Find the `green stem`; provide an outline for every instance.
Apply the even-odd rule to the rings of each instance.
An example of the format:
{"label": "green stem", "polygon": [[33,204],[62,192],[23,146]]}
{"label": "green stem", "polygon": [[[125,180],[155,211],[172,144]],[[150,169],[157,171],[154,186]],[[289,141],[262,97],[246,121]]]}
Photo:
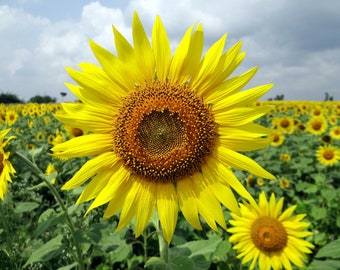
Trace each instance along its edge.
{"label": "green stem", "polygon": [[83,261],[82,252],[80,245],[77,240],[75,234],[75,228],[71,218],[68,214],[68,210],[66,206],[64,205],[63,201],[55,187],[46,179],[46,175],[41,171],[37,165],[32,162],[26,157],[20,153],[18,152],[13,153],[28,166],[34,172],[40,177],[47,186],[53,195],[63,211],[65,215],[66,219],[74,244],[76,250],[77,258],[78,263],[81,270],[85,270],[85,266]]}
{"label": "green stem", "polygon": [[166,262],[168,262],[169,250],[169,246],[165,239],[164,238],[162,230],[159,230],[158,233],[158,240],[159,244],[160,258],[161,258]]}

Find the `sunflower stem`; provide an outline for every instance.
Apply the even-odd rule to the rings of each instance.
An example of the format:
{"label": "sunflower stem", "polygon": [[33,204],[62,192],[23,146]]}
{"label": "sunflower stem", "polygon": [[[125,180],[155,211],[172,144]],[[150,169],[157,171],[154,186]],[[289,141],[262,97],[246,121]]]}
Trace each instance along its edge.
{"label": "sunflower stem", "polygon": [[22,154],[18,152],[14,152],[14,156],[15,155],[22,161],[38,176],[39,176],[49,189],[54,196],[57,202],[61,208],[65,215],[68,227],[70,231],[75,248],[76,249],[77,261],[79,265],[79,269],[81,270],[85,270],[85,266],[83,260],[81,247],[78,242],[76,238],[75,231],[75,227],[71,218],[68,213],[68,210],[58,192],[54,186],[48,181],[47,177],[40,169],[36,164],[31,161],[25,156]]}
{"label": "sunflower stem", "polygon": [[161,230],[159,230],[158,237],[159,246],[160,258],[164,260],[167,264],[168,261],[169,251],[169,246],[165,239],[164,240],[163,231]]}

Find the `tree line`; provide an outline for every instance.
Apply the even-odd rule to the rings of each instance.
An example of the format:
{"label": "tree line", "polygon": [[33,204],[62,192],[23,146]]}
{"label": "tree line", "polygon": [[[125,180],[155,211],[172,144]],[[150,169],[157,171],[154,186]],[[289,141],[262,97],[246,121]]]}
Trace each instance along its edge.
{"label": "tree line", "polygon": [[[0,103],[9,104],[26,103],[26,102],[20,99],[17,95],[10,93],[0,93]],[[56,103],[56,98],[53,98],[47,95],[42,96],[40,95],[35,95],[28,100],[28,103]]]}

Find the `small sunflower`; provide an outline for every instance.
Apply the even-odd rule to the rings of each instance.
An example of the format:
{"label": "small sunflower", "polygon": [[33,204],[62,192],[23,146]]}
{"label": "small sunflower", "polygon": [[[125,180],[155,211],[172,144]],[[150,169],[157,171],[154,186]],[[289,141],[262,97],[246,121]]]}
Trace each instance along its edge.
{"label": "small sunflower", "polygon": [[152,31],[151,44],[136,12],[133,18],[133,46],[113,27],[117,56],[91,41],[89,45],[102,67],[86,63],[80,64],[81,71],[68,68],[69,74],[80,86],[67,84],[82,103],[63,103],[63,112],[55,116],[66,125],[92,132],[52,147],[55,157],[71,158],[75,157],[94,156],[63,186],[64,190],[77,188],[93,176],[76,203],[81,203],[94,200],[87,211],[108,203],[103,218],[108,218],[120,211],[120,219],[117,230],[126,226],[136,216],[136,237],[142,233],[156,207],[165,239],[170,242],[176,225],[179,206],[186,220],[197,229],[201,229],[200,215],[212,229],[218,230],[217,224],[226,229],[221,203],[230,210],[238,211],[238,206],[231,187],[243,197],[251,200],[251,196],[233,174],[231,168],[241,169],[268,179],[275,178],[251,159],[237,152],[263,148],[271,142],[271,131],[252,122],[274,108],[270,106],[254,106],[256,100],[271,88],[272,84],[255,87],[245,91],[240,91],[254,75],[256,67],[234,78],[228,78],[244,58],[240,41],[224,53],[226,35],[211,46],[202,59],[204,45],[202,24],[188,29],[175,52],[171,55],[170,44],[162,21],[157,15]]}
{"label": "small sunflower", "polygon": [[307,131],[315,135],[319,135],[323,133],[327,130],[328,124],[328,123],[327,119],[323,116],[314,116],[316,117],[311,117],[307,124]]}
{"label": "small sunflower", "polygon": [[4,201],[4,197],[7,192],[8,188],[8,183],[6,182],[11,182],[11,175],[14,175],[16,171],[15,170],[12,165],[9,159],[10,153],[5,151],[5,148],[9,141],[15,137],[11,136],[6,139],[5,140],[5,136],[9,133],[10,129],[7,129],[5,130],[0,131],[0,199]]}
{"label": "small sunflower", "polygon": [[6,112],[5,121],[8,126],[12,126],[18,119],[19,117],[18,113],[14,110],[9,110],[7,111]]}
{"label": "small sunflower", "polygon": [[273,121],[273,126],[278,129],[285,133],[290,134],[292,134],[294,130],[295,127],[294,118],[290,117],[281,117],[277,118],[274,118]]}
{"label": "small sunflower", "polygon": [[242,259],[242,265],[252,260],[250,269],[254,269],[258,260],[259,269],[292,269],[291,263],[299,267],[305,267],[304,261],[306,258],[306,253],[311,253],[311,249],[315,246],[301,238],[311,235],[311,232],[305,231],[309,224],[301,221],[306,215],[302,214],[291,216],[297,205],[291,206],[281,214],[284,199],[282,198],[277,202],[274,194],[272,194],[268,203],[264,191],[259,196],[259,204],[247,203],[240,204],[240,214],[231,213],[233,220],[229,220],[233,227],[227,230],[232,234],[228,240],[236,245],[233,248],[239,252],[237,257]]}
{"label": "small sunflower", "polygon": [[280,189],[281,188],[289,188],[290,186],[290,182],[289,180],[285,178],[281,178],[279,182]]}
{"label": "small sunflower", "polygon": [[284,162],[289,162],[291,160],[291,156],[289,154],[285,153],[280,155],[280,160]]}
{"label": "small sunflower", "polygon": [[334,126],[331,128],[329,133],[332,138],[336,140],[340,140],[340,126]]}
{"label": "small sunflower", "polygon": [[331,166],[335,165],[339,162],[340,158],[340,149],[332,145],[326,145],[324,146],[320,146],[316,152],[316,156],[318,161],[322,164],[326,166]]}
{"label": "small sunflower", "polygon": [[274,146],[278,146],[282,145],[285,139],[285,136],[282,131],[278,130],[274,130],[272,134],[272,140],[271,145]]}

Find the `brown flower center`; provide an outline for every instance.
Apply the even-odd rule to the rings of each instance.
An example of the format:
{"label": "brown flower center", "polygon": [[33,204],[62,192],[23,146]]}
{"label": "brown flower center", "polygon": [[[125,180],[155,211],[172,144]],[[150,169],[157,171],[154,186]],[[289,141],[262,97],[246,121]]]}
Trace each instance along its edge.
{"label": "brown flower center", "polygon": [[253,224],[251,228],[251,237],[254,244],[257,248],[263,251],[268,252],[274,252],[281,251],[287,244],[287,239],[288,239],[286,231],[282,224],[276,219],[272,217],[264,216],[266,217],[261,217],[256,220]]}
{"label": "brown flower center", "polygon": [[332,160],[334,157],[334,152],[331,150],[327,150],[323,153],[323,157],[327,160]]}
{"label": "brown flower center", "polygon": [[113,134],[114,142],[114,151],[121,159],[127,169],[145,179],[150,181],[165,182],[174,182],[183,177],[190,175],[199,169],[204,161],[206,156],[210,154],[216,135],[216,128],[213,117],[209,108],[187,85],[180,85],[168,83],[155,82],[142,87],[138,88],[125,98],[122,106],[117,116]]}
{"label": "brown flower center", "polygon": [[72,128],[71,133],[72,131],[72,135],[75,137],[78,137],[83,135],[83,131],[81,129],[77,128]]}
{"label": "brown flower center", "polygon": [[322,126],[321,122],[315,122],[312,124],[312,128],[315,130],[320,130],[321,126]]}
{"label": "brown flower center", "polygon": [[280,124],[282,126],[280,127],[287,128],[290,124],[290,123],[287,119],[283,119]]}
{"label": "brown flower center", "polygon": [[280,136],[278,134],[274,134],[273,138],[273,142],[278,142],[280,140]]}

